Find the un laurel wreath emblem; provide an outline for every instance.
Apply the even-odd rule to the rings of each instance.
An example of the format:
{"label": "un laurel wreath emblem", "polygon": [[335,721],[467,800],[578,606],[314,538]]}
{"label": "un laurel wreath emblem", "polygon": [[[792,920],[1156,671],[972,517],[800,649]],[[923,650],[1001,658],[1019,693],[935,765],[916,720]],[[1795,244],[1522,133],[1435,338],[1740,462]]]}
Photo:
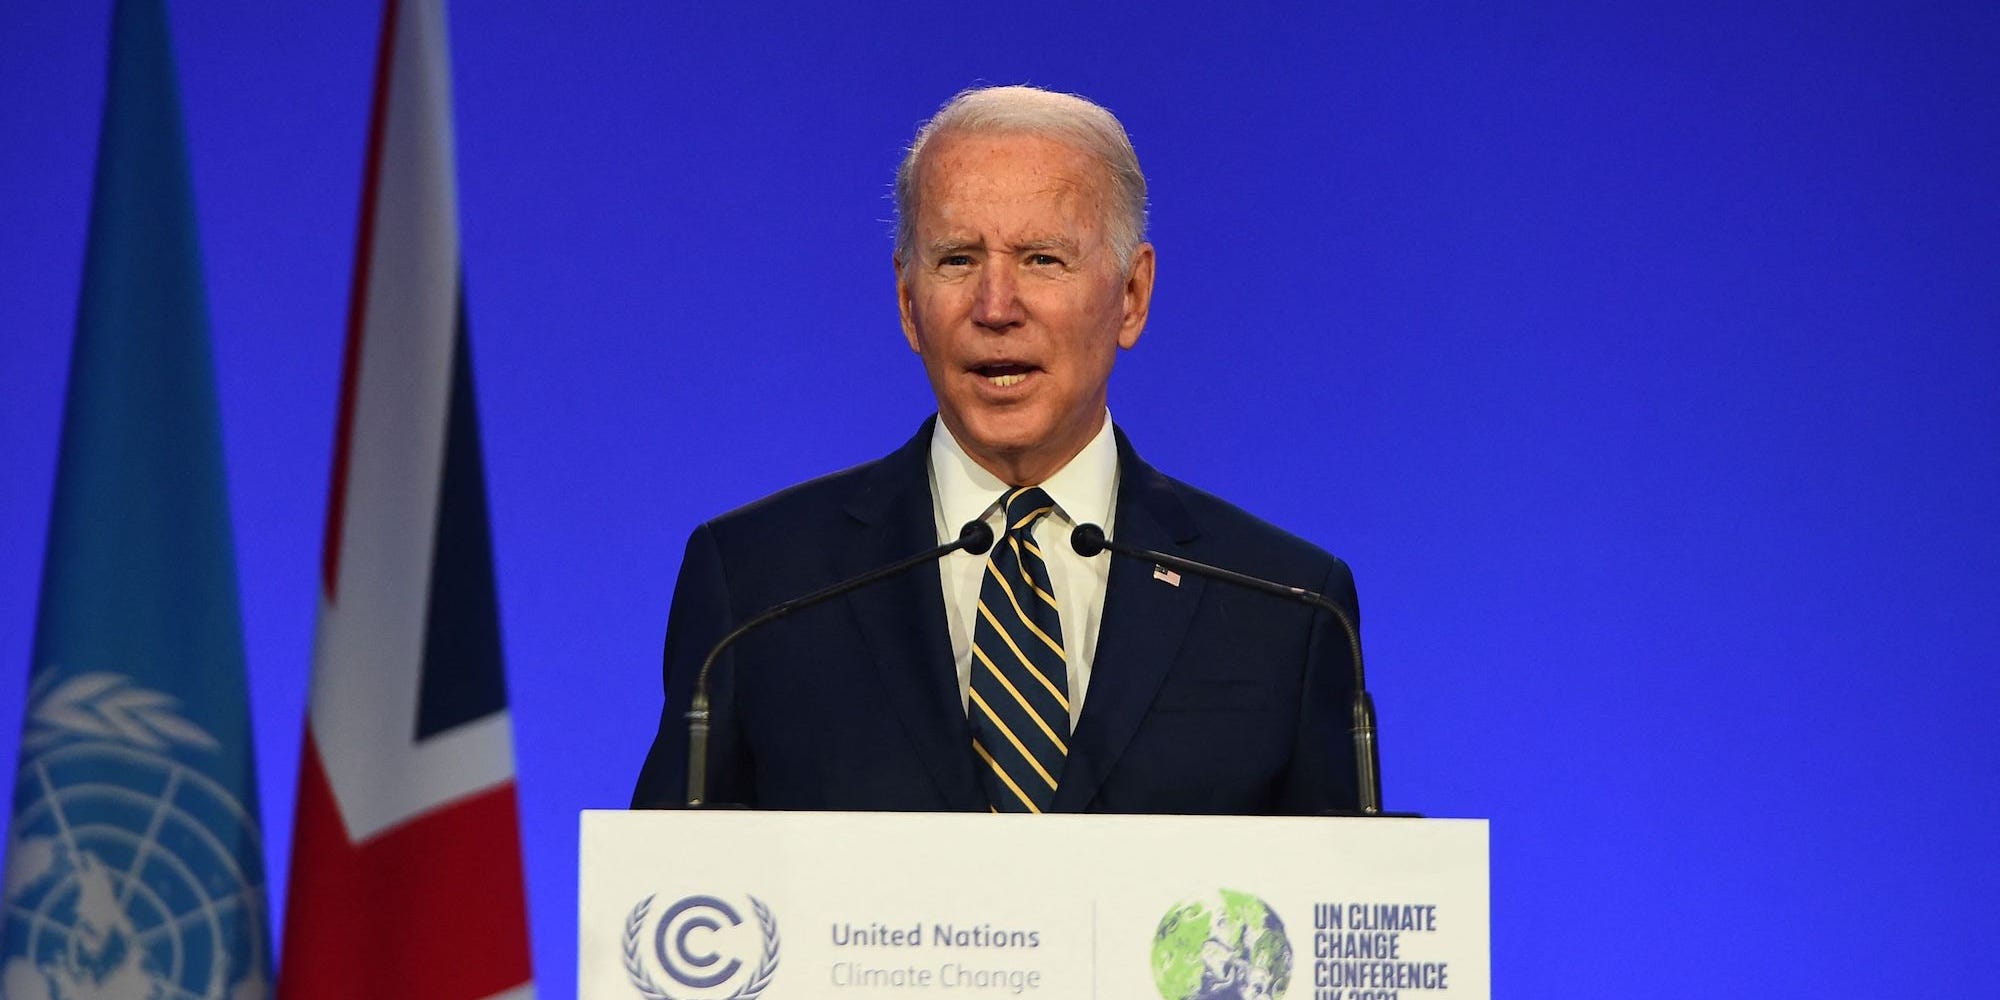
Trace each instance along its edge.
{"label": "un laurel wreath emblem", "polygon": [[[737,909],[717,896],[689,895],[666,908],[648,936],[646,929],[656,895],[648,895],[628,911],[623,938],[624,967],[632,987],[647,1000],[687,1000],[699,996],[723,1000],[757,1000],[769,985],[779,966],[780,939],[776,921],[769,907],[755,897],[748,897],[758,934],[755,967],[744,976],[745,960],[707,949],[714,946],[713,936],[746,923]],[[646,962],[645,946],[650,938],[653,963],[677,985],[697,992],[681,996],[669,992],[655,980]],[[733,991],[723,995],[712,992],[741,977],[742,982]]]}
{"label": "un laurel wreath emblem", "polygon": [[30,699],[9,837],[0,964],[0,993],[10,1000],[155,1000],[166,996],[243,1000],[268,995],[262,931],[264,888],[255,860],[261,852],[256,816],[206,768],[222,745],[182,713],[179,701],[124,674],[100,670],[59,676],[52,670],[38,679]]}

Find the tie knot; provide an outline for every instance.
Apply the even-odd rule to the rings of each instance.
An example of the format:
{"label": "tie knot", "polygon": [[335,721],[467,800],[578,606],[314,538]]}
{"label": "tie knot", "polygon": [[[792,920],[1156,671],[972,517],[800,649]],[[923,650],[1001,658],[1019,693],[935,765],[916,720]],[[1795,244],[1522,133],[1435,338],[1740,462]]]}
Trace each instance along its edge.
{"label": "tie knot", "polygon": [[1054,511],[1054,503],[1045,491],[1037,487],[1017,489],[1007,496],[1005,504],[1007,533],[1011,535],[1027,534],[1034,522]]}

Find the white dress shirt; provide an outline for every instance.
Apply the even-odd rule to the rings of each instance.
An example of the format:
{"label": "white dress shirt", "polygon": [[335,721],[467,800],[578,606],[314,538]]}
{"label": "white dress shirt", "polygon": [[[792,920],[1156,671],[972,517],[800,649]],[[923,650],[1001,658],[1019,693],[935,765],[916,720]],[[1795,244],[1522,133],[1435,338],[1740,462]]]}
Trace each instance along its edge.
{"label": "white dress shirt", "polygon": [[[1116,445],[1108,410],[1099,432],[1069,463],[1038,485],[1053,500],[1056,510],[1033,525],[1032,534],[1045,559],[1058,602],[1068,679],[1071,730],[1075,728],[1085,700],[1102,613],[1110,564],[1108,555],[1087,559],[1074,553],[1069,534],[1077,524],[1096,523],[1112,536],[1118,469]],[[1001,539],[1005,531],[1002,501],[1012,487],[976,463],[939,419],[935,424],[929,454],[930,482],[936,528],[940,545],[956,539],[966,522],[983,518]],[[938,563],[962,706],[969,692],[974,622],[989,554],[974,556],[958,551]]]}

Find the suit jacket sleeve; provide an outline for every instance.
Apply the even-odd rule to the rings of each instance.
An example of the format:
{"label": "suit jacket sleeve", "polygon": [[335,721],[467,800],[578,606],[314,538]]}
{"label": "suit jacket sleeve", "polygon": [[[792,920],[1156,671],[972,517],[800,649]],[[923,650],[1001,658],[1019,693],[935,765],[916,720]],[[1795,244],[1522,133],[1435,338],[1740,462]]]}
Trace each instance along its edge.
{"label": "suit jacket sleeve", "polygon": [[[722,558],[711,528],[705,524],[695,529],[687,544],[670,611],[663,654],[664,703],[658,731],[638,779],[632,799],[632,808],[666,808],[685,804],[687,791],[688,723],[685,717],[701,662],[714,644],[724,636],[734,620]],[[730,707],[735,701],[729,689],[735,674],[726,653],[712,669],[712,706],[710,749],[710,801],[738,802],[752,785],[749,775],[750,764]]]}

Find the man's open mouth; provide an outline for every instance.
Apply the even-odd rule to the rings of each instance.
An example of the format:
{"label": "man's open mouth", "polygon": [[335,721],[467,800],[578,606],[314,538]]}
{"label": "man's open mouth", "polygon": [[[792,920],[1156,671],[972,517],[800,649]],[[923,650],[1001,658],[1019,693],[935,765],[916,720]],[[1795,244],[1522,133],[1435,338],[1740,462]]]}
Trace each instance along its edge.
{"label": "man's open mouth", "polygon": [[1024,381],[1029,373],[1035,370],[1034,366],[1024,363],[1003,362],[977,366],[974,370],[977,374],[985,378],[996,387],[1007,387],[1019,384]]}

